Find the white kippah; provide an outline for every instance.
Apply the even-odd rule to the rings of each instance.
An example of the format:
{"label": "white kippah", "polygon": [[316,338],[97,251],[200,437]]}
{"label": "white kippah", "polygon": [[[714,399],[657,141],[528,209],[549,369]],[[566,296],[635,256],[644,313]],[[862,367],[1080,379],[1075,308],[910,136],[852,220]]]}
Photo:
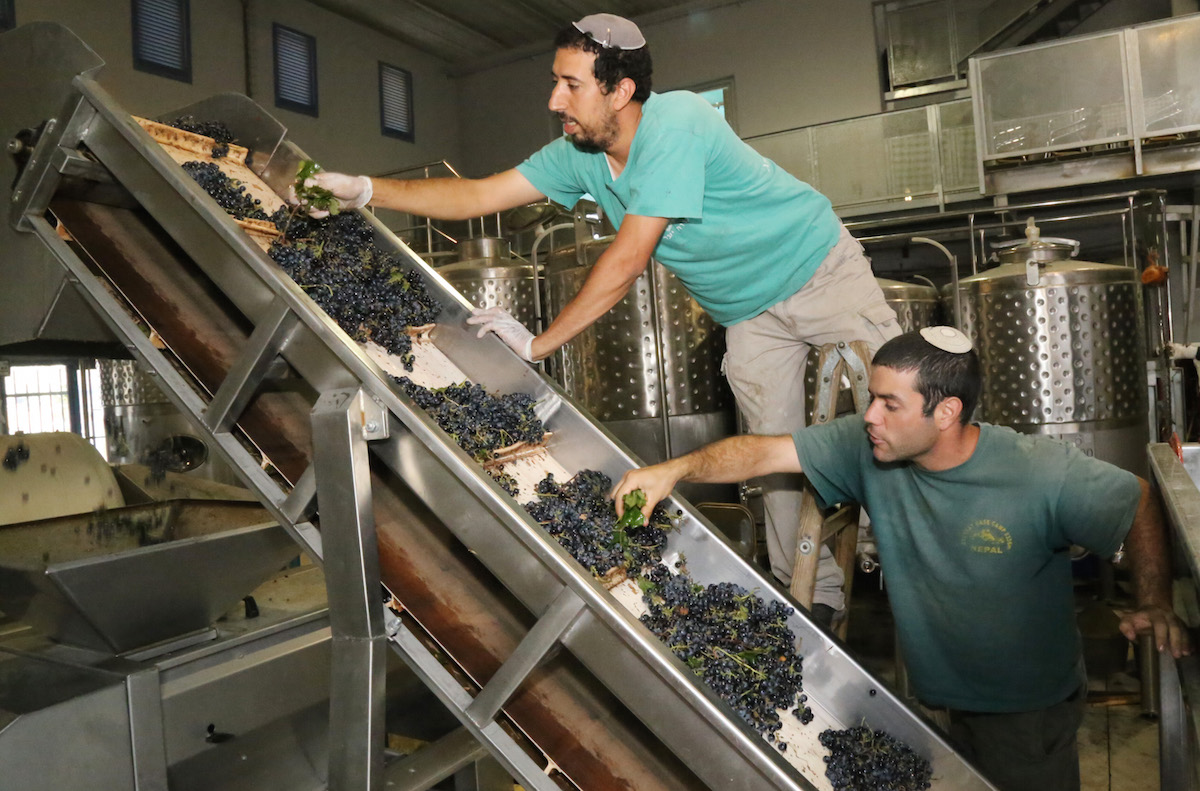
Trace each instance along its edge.
{"label": "white kippah", "polygon": [[586,16],[572,24],[577,29],[602,46],[608,48],[615,48],[623,50],[635,50],[645,46],[646,42],[640,30],[636,24],[625,18],[610,13],[601,13]]}
{"label": "white kippah", "polygon": [[945,351],[958,354],[965,353],[973,348],[971,340],[962,332],[954,327],[946,326],[935,326],[921,329],[920,333],[925,340],[934,346]]}

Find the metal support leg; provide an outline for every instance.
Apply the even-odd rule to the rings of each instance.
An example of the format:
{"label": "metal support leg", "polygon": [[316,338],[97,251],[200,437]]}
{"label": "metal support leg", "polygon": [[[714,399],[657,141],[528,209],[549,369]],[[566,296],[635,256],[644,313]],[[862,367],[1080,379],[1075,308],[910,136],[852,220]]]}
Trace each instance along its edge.
{"label": "metal support leg", "polygon": [[360,390],[341,390],[322,395],[312,413],[315,468],[333,644],[330,719],[329,788],[333,791],[362,791],[382,788],[385,738],[384,708],[387,641],[380,592],[380,572],[371,499],[371,489],[367,439],[385,438],[387,422],[383,408]]}
{"label": "metal support leg", "polygon": [[564,587],[542,616],[467,709],[466,715],[475,725],[482,727],[494,718],[503,705],[550,649],[556,645],[563,634],[584,607],[584,602],[568,588]]}
{"label": "metal support leg", "polygon": [[397,791],[424,791],[488,755],[486,748],[466,729],[460,728],[387,767],[388,788]]}

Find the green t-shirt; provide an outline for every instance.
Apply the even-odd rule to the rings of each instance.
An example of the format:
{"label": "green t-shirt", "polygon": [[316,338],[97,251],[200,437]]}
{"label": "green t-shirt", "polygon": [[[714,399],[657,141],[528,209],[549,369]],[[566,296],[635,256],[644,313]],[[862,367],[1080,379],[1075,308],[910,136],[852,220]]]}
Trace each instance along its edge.
{"label": "green t-shirt", "polygon": [[1075,617],[1069,547],[1076,543],[1105,558],[1115,553],[1129,530],[1140,499],[1140,485],[1135,475],[1090,457],[1066,443],[982,423],[977,447],[968,461],[947,471],[928,472],[907,461],[887,464],[875,461],[861,416],[852,416],[798,431],[793,437],[804,473],[825,503],[852,501],[864,504],[870,515],[901,645],[917,697],[928,704],[972,711],[1009,712],[1034,710],[1060,702],[1086,680]]}
{"label": "green t-shirt", "polygon": [[701,96],[685,91],[652,94],[645,103],[626,167],[615,181],[604,153],[582,153],[565,136],[545,146],[516,168],[545,196],[565,206],[572,206],[586,193],[592,195],[618,229],[626,214],[671,219],[655,251],[655,258],[679,277],[696,300],[716,321],[726,326],[750,319],[791,296],[807,282],[839,238],[840,224],[827,198],[787,173],[739,139],[723,118]]}

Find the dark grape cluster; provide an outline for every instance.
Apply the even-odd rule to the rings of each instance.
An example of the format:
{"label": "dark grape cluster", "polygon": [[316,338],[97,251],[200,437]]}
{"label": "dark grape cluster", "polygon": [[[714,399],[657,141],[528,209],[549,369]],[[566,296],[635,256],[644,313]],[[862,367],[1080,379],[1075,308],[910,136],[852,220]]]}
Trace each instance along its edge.
{"label": "dark grape cluster", "polygon": [[495,467],[484,468],[491,478],[496,481],[505,492],[515,499],[519,496],[519,488],[516,479],[512,476]]}
{"label": "dark grape cluster", "polygon": [[188,132],[209,137],[218,143],[227,145],[235,141],[233,134],[224,122],[218,120],[214,121],[197,121],[192,115],[184,115],[166,123],[166,125]]}
{"label": "dark grape cluster", "polygon": [[223,173],[217,164],[211,162],[191,161],[183,163],[182,167],[226,212],[238,219],[248,219],[271,220],[261,207],[261,201],[246,193],[245,186]]}
{"label": "dark grape cluster", "polygon": [[705,586],[695,584],[687,574],[676,574],[658,564],[639,582],[648,611],[641,619],[664,643],[734,709],[741,718],[775,743],[775,733],[783,726],[777,710],[791,708],[802,688],[802,658],[796,650],[795,637],[786,623],[793,610],[777,601],[769,602],[733,583],[723,582]]}
{"label": "dark grape cluster", "polygon": [[616,511],[609,496],[612,480],[602,472],[584,469],[565,483],[558,483],[551,474],[537,484],[535,500],[524,504],[525,510],[583,566],[601,578],[616,568],[635,575],[645,566],[659,563],[672,522],[660,505],[656,508],[646,525],[618,529]]}
{"label": "dark grape cluster", "polygon": [[282,208],[271,218],[282,233],[271,245],[268,254],[351,337],[360,342],[373,341],[399,357],[406,370],[412,370],[412,340],[407,331],[409,327],[433,323],[441,310],[441,305],[426,289],[420,271],[404,269],[399,255],[376,246],[370,225],[356,213],[345,213],[318,220]]}
{"label": "dark grape cluster", "polygon": [[491,458],[494,451],[520,442],[537,443],[543,439],[544,429],[542,422],[536,416],[532,397],[523,393],[492,395],[477,383],[464,382],[441,388],[431,389],[414,383],[406,377],[393,377],[397,383],[457,444],[478,461],[483,462]]}
{"label": "dark grape cluster", "polygon": [[219,143],[214,145],[211,151],[211,157],[214,159],[218,159],[223,158],[229,154],[229,143]]}
{"label": "dark grape cluster", "polygon": [[825,757],[827,777],[836,791],[921,791],[930,787],[932,774],[930,763],[906,745],[880,730],[872,730],[865,725],[842,730],[827,729],[819,735],[819,742],[831,752]]}

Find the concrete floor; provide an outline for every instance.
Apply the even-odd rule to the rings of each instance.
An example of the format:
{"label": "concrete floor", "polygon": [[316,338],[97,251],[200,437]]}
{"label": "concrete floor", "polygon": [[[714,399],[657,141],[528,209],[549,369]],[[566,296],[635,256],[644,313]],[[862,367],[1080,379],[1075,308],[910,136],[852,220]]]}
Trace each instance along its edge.
{"label": "concrete floor", "polygon": [[[1112,640],[1107,647],[1088,642],[1084,655],[1089,667],[1089,704],[1078,736],[1081,774],[1081,791],[1159,791],[1158,723],[1144,717],[1138,696],[1140,685],[1130,651],[1127,657],[1114,656],[1112,648],[1121,644]],[[885,590],[881,590],[879,573],[868,575],[858,573],[854,584],[847,644],[863,664],[884,683],[893,684],[895,676],[893,627]],[[1080,609],[1096,610],[1088,591],[1080,591],[1078,600]]]}

